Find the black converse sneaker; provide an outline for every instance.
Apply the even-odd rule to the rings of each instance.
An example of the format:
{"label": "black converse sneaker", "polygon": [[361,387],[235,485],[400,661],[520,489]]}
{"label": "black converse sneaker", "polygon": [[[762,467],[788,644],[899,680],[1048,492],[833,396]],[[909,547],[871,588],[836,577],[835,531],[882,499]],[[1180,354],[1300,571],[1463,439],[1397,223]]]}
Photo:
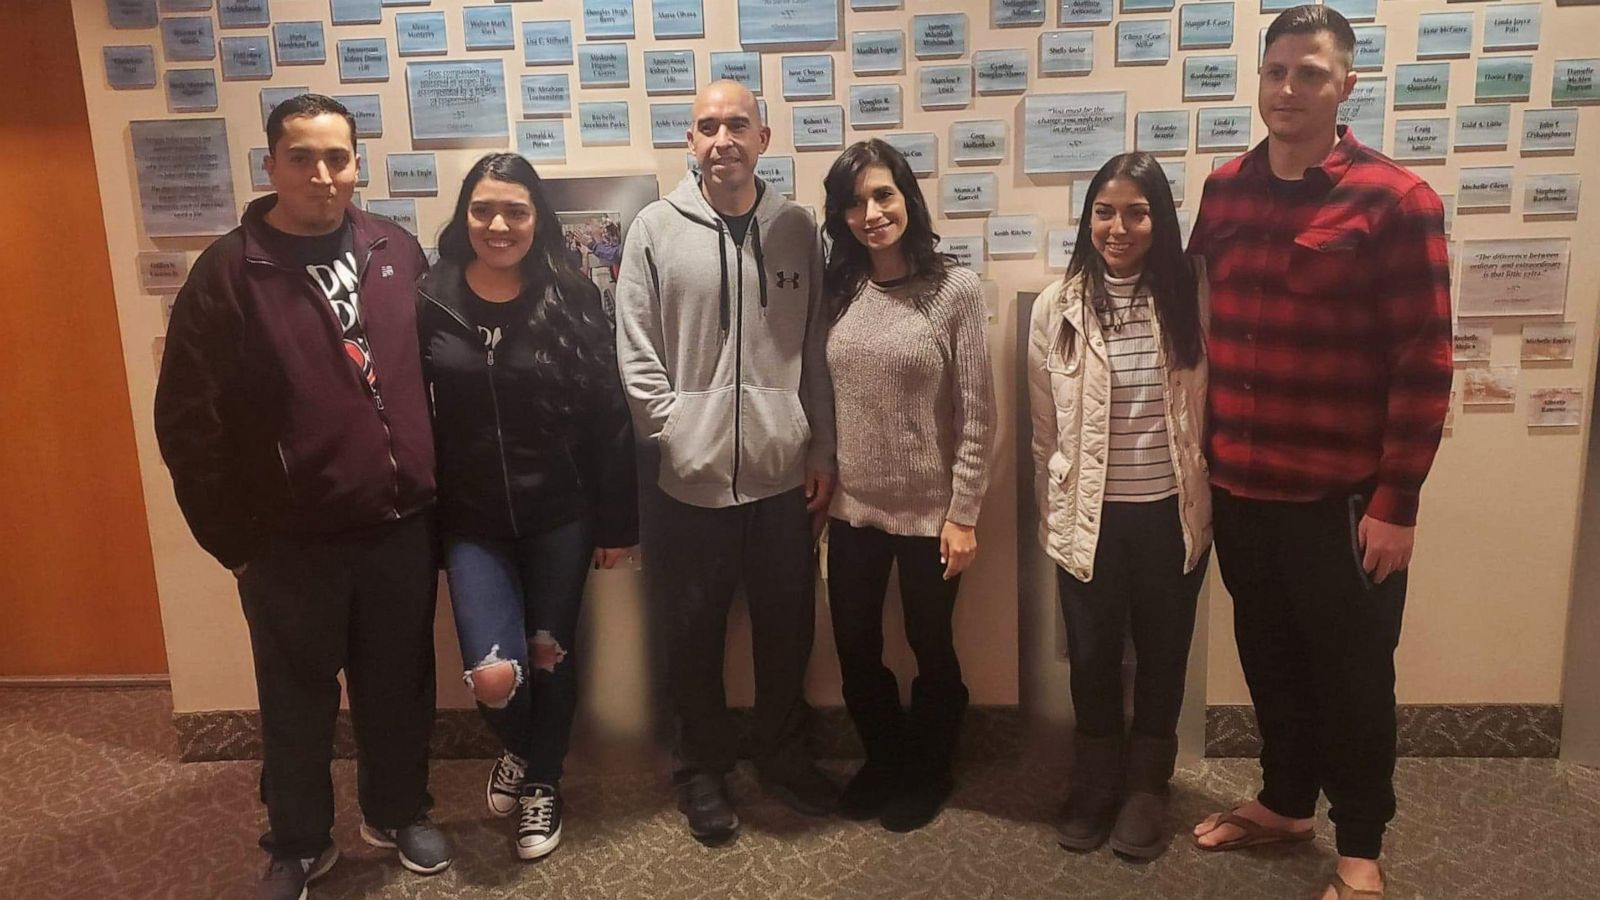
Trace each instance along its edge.
{"label": "black converse sneaker", "polygon": [[492,814],[502,818],[511,815],[517,808],[526,769],[526,761],[507,751],[496,762],[491,772],[487,787],[487,805]]}
{"label": "black converse sneaker", "polygon": [[544,784],[528,784],[519,799],[520,811],[516,842],[517,855],[524,860],[538,859],[554,851],[559,846],[561,835],[563,802],[557,787]]}

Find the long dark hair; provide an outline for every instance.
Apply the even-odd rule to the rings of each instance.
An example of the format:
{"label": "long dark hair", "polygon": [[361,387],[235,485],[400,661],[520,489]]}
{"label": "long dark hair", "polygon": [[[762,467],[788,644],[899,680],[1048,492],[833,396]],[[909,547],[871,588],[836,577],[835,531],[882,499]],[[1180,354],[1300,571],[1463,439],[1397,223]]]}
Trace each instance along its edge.
{"label": "long dark hair", "polygon": [[1149,203],[1152,220],[1152,243],[1134,291],[1148,288],[1170,363],[1177,368],[1193,368],[1203,355],[1196,276],[1184,254],[1180,229],[1170,186],[1159,161],[1147,152],[1130,152],[1113,157],[1102,166],[1089,183],[1073,252],[1065,277],[1068,281],[1081,274],[1085,281],[1085,294],[1098,314],[1105,314],[1108,308],[1105,281],[1105,264],[1092,242],[1093,206],[1106,184],[1115,177],[1130,180]]}
{"label": "long dark hair", "polygon": [[551,428],[563,428],[570,433],[580,430],[577,416],[590,406],[589,399],[615,379],[615,355],[610,323],[597,297],[598,289],[575,270],[568,259],[559,217],[543,191],[542,182],[532,165],[518,153],[493,153],[478,159],[465,176],[453,215],[438,237],[440,258],[460,268],[464,279],[466,266],[477,257],[468,237],[467,212],[475,188],[485,177],[526,187],[535,211],[535,229],[531,246],[521,262],[522,298],[527,302],[529,323],[540,379],[546,390],[536,391],[532,402]]}
{"label": "long dark hair", "polygon": [[824,286],[833,320],[842,317],[858,292],[870,276],[872,268],[869,252],[851,232],[846,219],[847,211],[855,204],[857,180],[863,171],[876,164],[887,168],[906,205],[906,229],[900,241],[913,280],[934,289],[941,285],[949,263],[945,255],[936,250],[939,236],[932,228],[929,210],[914,173],[900,152],[885,141],[874,138],[852,144],[835,160],[824,180],[825,196],[824,231],[831,243],[824,271]]}

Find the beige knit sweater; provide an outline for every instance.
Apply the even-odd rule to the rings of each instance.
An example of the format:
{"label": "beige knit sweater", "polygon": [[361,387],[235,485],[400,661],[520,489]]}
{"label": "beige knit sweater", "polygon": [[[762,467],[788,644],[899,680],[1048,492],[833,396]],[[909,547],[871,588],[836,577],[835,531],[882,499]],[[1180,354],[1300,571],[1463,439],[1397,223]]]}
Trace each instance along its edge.
{"label": "beige knit sweater", "polygon": [[922,310],[918,308],[918,287],[884,287],[868,282],[830,332],[826,354],[833,382],[837,439],[838,484],[829,513],[858,527],[871,526],[896,535],[937,536],[946,520],[961,525],[975,525],[988,482],[995,406],[986,332],[986,314],[977,276],[967,268],[951,267],[941,285],[920,288]]}

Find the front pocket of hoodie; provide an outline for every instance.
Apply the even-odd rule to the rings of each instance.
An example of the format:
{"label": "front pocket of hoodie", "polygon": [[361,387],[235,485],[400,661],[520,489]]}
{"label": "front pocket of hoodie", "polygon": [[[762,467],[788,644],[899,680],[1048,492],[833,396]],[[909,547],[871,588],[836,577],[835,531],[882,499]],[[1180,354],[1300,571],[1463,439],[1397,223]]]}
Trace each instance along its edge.
{"label": "front pocket of hoodie", "polygon": [[789,389],[745,386],[740,426],[743,452],[740,468],[741,481],[747,477],[756,482],[777,484],[799,473],[810,437],[810,428],[796,391]]}
{"label": "front pocket of hoodie", "polygon": [[708,392],[679,392],[670,419],[660,437],[661,465],[668,480],[684,483],[701,483],[725,481],[731,478],[733,465],[734,409],[735,387],[729,386]]}

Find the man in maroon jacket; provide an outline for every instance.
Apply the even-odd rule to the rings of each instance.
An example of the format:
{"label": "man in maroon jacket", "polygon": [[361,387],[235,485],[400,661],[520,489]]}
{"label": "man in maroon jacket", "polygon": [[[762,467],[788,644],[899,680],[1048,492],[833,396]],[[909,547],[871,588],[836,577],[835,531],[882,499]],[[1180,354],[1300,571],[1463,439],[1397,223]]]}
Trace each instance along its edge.
{"label": "man in maroon jacket", "polygon": [[418,242],[404,229],[349,206],[358,171],[353,116],[333,99],[308,93],[281,103],[268,118],[266,170],[277,192],[250,203],[241,225],[202,252],[174,304],[156,397],[155,430],[183,512],[198,543],[235,574],[251,638],[261,715],[264,761],[260,788],[270,824],[260,843],[272,858],[257,892],[261,900],[294,900],[338,859],[330,836],[334,805],[329,767],[343,669],[357,738],[362,836],[375,845],[396,848],[405,867],[426,874],[446,869],[452,857],[443,835],[427,821],[427,748],[435,710],[432,632],[436,579],[432,562],[433,442],[420,368],[413,285],[427,266]]}
{"label": "man in maroon jacket", "polygon": [[1222,850],[1269,842],[1309,840],[1319,791],[1328,794],[1341,860],[1324,897],[1381,896],[1384,884],[1378,864],[1384,830],[1396,807],[1392,783],[1396,740],[1394,651],[1398,642],[1420,490],[1438,448],[1451,382],[1448,262],[1441,201],[1422,179],[1368,147],[1337,122],[1338,106],[1355,86],[1353,30],[1337,10],[1302,5],[1282,13],[1267,30],[1258,99],[1269,136],[1253,150],[1216,170],[1208,180],[1189,250],[1207,258],[1211,289],[1209,457],[1218,559],[1234,604],[1236,642],[1262,735],[1263,788],[1256,800],[1198,824],[1195,839],[1203,849]]}

